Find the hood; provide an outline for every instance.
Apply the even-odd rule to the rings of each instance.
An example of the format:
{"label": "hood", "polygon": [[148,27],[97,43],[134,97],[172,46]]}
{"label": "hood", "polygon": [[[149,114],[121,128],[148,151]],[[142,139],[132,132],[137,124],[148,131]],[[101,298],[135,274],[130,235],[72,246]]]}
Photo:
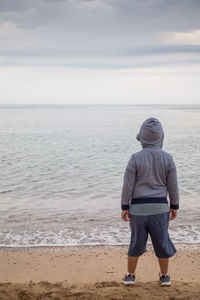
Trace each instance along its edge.
{"label": "hood", "polygon": [[149,147],[158,148],[162,148],[163,145],[164,135],[163,129],[161,124],[160,121],[155,118],[151,117],[146,120],[143,123],[138,134],[137,135],[137,140],[141,142],[142,147]]}

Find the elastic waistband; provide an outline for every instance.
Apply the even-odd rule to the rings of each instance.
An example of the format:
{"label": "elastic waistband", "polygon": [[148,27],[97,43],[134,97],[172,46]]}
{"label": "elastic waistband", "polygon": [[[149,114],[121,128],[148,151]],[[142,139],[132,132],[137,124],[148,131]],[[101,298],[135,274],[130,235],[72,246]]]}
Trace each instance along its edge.
{"label": "elastic waistband", "polygon": [[131,204],[137,204],[152,203],[168,203],[167,198],[165,197],[146,197],[142,198],[132,198]]}

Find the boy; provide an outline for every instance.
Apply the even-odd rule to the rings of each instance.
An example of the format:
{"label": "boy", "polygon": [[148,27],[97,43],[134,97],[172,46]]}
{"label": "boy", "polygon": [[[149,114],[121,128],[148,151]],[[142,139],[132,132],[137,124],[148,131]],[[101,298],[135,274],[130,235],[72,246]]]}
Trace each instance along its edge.
{"label": "boy", "polygon": [[[146,252],[146,245],[148,234],[150,234],[155,253],[158,258],[160,269],[160,285],[171,285],[170,277],[168,273],[168,266],[169,258],[175,254],[176,250],[169,236],[168,231],[169,219],[172,220],[176,218],[179,205],[179,198],[176,169],[172,156],[168,153],[162,150],[164,134],[160,121],[155,118],[149,118],[144,121],[136,138],[141,142],[142,150],[132,155],[129,161],[125,172],[121,198],[121,207],[122,209],[121,216],[124,221],[130,221],[131,237],[128,253],[128,270],[121,282],[126,285],[133,285],[135,282],[135,272],[137,263],[139,256]],[[167,197],[169,192],[170,208],[168,207]]]}

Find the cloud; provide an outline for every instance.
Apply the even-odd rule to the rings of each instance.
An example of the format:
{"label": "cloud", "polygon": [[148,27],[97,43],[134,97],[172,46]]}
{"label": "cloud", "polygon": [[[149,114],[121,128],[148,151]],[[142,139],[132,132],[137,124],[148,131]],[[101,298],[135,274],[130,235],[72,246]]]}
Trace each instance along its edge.
{"label": "cloud", "polygon": [[168,33],[165,35],[168,35],[168,42],[170,43],[182,45],[200,45],[200,29],[196,29],[198,30],[195,30],[187,32],[174,32]]}
{"label": "cloud", "polygon": [[0,37],[3,37],[1,38],[16,34],[17,30],[17,27],[15,23],[9,21],[5,22],[7,21],[4,22],[0,22]]}
{"label": "cloud", "polygon": [[24,27],[32,25],[34,27],[47,24],[55,21],[54,26],[58,27],[63,24],[68,25],[74,25],[80,29],[83,27],[87,28],[88,22],[95,31],[98,27],[99,31],[108,25],[107,30],[116,30],[120,33],[120,28],[125,29],[129,32],[149,32],[149,30],[157,31],[165,29],[169,31],[190,30],[198,29],[199,19],[200,2],[193,0],[188,1],[184,0],[134,0],[60,0],[1,0],[0,5],[0,13],[10,12],[19,14],[16,20],[20,26]]}
{"label": "cloud", "polygon": [[0,98],[2,103],[53,103],[57,101],[61,103],[167,103],[199,103],[200,53],[200,0],[68,0],[0,0]]}
{"label": "cloud", "polygon": [[[199,62],[198,52],[199,54],[200,2],[195,0],[188,1],[184,0],[71,0],[0,0],[0,7],[0,55],[2,64],[44,64],[55,65],[55,63],[69,65],[107,68],[126,67],[139,67],[166,64],[170,62],[171,55],[171,64],[187,63]],[[195,53],[194,58],[190,56]]]}

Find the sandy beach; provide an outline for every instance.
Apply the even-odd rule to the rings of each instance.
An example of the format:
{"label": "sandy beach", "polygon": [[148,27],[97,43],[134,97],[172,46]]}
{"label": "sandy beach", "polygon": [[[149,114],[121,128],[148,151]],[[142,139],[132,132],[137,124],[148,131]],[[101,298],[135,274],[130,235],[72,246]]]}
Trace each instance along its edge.
{"label": "sandy beach", "polygon": [[172,287],[160,287],[158,281],[158,274],[159,270],[156,258],[150,245],[148,248],[148,252],[143,255],[139,262],[136,277],[137,280],[134,287],[125,287],[120,282],[122,277],[126,271],[127,255],[127,246],[102,246],[68,247],[60,247],[0,248],[0,299],[109,299],[152,299],[200,299],[200,244],[192,245],[177,245],[178,253],[171,259],[170,266],[170,271],[172,282]]}

